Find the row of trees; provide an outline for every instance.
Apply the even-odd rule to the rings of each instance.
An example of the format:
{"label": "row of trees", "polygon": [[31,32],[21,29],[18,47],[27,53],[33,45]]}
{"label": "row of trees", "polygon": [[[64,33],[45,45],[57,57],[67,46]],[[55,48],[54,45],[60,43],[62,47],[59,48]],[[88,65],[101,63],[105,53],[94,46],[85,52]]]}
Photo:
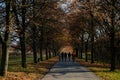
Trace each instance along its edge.
{"label": "row of trees", "polygon": [[[34,63],[38,63],[38,60],[42,61],[43,59],[43,50],[46,50],[46,59],[47,59],[52,56],[49,53],[52,51],[55,56],[57,54],[56,53],[62,45],[67,43],[67,41],[71,42],[71,43],[74,47],[75,48],[78,55],[77,56],[82,59],[83,57],[83,52],[84,50],[86,56],[85,57],[86,61],[88,61],[88,51],[91,51],[91,63],[94,63],[94,60],[99,58],[98,54],[99,55],[103,54],[102,52],[108,51],[105,47],[104,49],[101,53],[97,53],[102,49],[95,48],[98,47],[103,47],[104,45],[100,45],[100,43],[103,44],[104,40],[108,40],[108,44],[106,44],[107,47],[108,46],[109,53],[108,54],[110,55],[105,55],[110,57],[111,71],[115,70],[116,50],[116,46],[119,44],[115,44],[115,39],[119,42],[119,38],[115,38],[117,33],[118,34],[119,34],[120,24],[120,1],[118,0],[75,0],[71,1],[67,0],[35,0],[1,0],[0,3],[0,41],[2,45],[1,63],[0,68],[0,75],[3,76],[5,75],[7,70],[8,64],[8,59],[9,55],[8,50],[12,43],[12,46],[21,50],[21,66],[26,69],[26,56],[27,58],[26,52],[30,49],[33,53],[33,59]],[[16,46],[14,45],[13,44],[17,44]],[[38,55],[38,51],[39,53],[39,58]]]}
{"label": "row of trees", "polygon": [[[111,71],[115,70],[116,62],[116,46],[120,45],[115,43],[116,39],[119,43],[119,38],[115,38],[116,36],[116,34],[118,34],[120,30],[120,1],[118,0],[80,0],[77,5],[79,6],[75,7],[80,10],[76,10],[76,14],[75,12],[71,12],[69,15],[71,19],[71,21],[69,21],[70,25],[70,30],[71,34],[73,37],[74,42],[72,42],[73,46],[75,47],[79,58],[83,59],[83,50],[85,53],[85,60],[88,61],[88,51],[91,51],[91,63],[94,63],[94,59],[96,59],[96,57],[97,53],[98,54],[102,56],[102,51],[98,50],[96,50],[96,45],[97,47],[100,43],[101,44],[100,48],[105,47],[101,45],[103,44],[107,44],[105,45],[110,49],[103,48],[107,50],[104,50],[103,52],[108,51],[109,54],[103,54],[105,55],[111,57],[106,59],[110,60],[109,62],[111,65],[110,69]],[[102,43],[100,42],[104,40],[107,41],[106,43]],[[78,55],[78,50],[80,50],[79,53]],[[98,57],[100,57],[101,56],[97,56]],[[74,13],[74,17],[73,15]]]}
{"label": "row of trees", "polygon": [[[24,69],[25,68],[27,67],[26,60],[27,55],[26,54],[27,51],[30,50],[33,52],[33,60],[35,64],[36,62],[37,64],[38,60],[43,61],[43,50],[46,50],[46,59],[49,59],[51,56],[51,51],[53,54],[53,56],[55,56],[61,45],[60,41],[57,38],[57,36],[62,34],[61,32],[62,28],[60,27],[60,23],[62,26],[62,22],[60,21],[59,20],[64,13],[57,7],[57,1],[53,0],[13,0],[1,0],[0,3],[0,40],[2,47],[1,58],[0,71],[0,75],[2,76],[6,75],[7,70],[8,66],[9,59],[9,55],[8,50],[9,52],[9,47],[13,47],[21,50],[21,65]],[[38,51],[40,56],[38,58]],[[14,45],[15,44],[17,45]]]}

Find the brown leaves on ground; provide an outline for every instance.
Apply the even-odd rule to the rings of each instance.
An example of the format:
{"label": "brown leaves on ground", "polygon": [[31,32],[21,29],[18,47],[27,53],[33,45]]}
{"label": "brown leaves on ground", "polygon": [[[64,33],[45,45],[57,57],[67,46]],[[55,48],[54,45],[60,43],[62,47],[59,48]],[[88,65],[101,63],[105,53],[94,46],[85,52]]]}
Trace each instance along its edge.
{"label": "brown leaves on ground", "polygon": [[[90,61],[86,62],[84,61],[86,60],[80,59],[76,59],[77,62],[84,66],[88,67],[89,69],[94,68],[110,68],[110,64],[106,63],[101,63],[103,62],[99,63],[101,62],[94,62],[92,65]],[[120,66],[116,66],[117,69],[120,69]],[[98,69],[98,71],[99,71],[99,70]]]}
{"label": "brown leaves on ground", "polygon": [[89,62],[91,61],[85,62],[85,60],[77,59],[77,63],[78,62],[82,65],[88,67],[98,67],[103,68],[107,68],[111,65],[107,64],[100,63],[94,62],[96,63],[92,64]]}
{"label": "brown leaves on ground", "polygon": [[[57,58],[53,58],[45,61],[42,61],[37,64],[35,64],[31,63],[27,64],[29,68],[28,68],[25,70],[26,69],[22,70],[20,68],[20,72],[19,70],[13,71],[8,71],[7,76],[2,78],[1,76],[0,79],[1,80],[34,80],[38,78],[41,79],[50,69],[58,60]],[[34,70],[29,70],[32,69]],[[31,67],[33,68],[30,68]]]}

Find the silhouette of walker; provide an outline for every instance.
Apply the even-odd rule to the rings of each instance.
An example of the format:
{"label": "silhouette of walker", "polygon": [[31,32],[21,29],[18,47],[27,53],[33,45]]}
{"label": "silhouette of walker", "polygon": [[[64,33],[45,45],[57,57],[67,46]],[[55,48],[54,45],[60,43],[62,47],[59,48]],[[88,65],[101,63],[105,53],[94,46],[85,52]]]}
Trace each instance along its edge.
{"label": "silhouette of walker", "polygon": [[61,61],[61,53],[59,51],[58,54],[59,61]]}
{"label": "silhouette of walker", "polygon": [[76,55],[75,51],[73,51],[72,56],[72,61],[75,62],[75,59]]}
{"label": "silhouette of walker", "polygon": [[64,55],[63,51],[61,54],[61,61],[63,61]]}
{"label": "silhouette of walker", "polygon": [[71,58],[71,53],[69,51],[68,55],[68,59],[70,62]]}
{"label": "silhouette of walker", "polygon": [[64,61],[68,60],[67,59],[67,53],[65,51],[64,56]]}

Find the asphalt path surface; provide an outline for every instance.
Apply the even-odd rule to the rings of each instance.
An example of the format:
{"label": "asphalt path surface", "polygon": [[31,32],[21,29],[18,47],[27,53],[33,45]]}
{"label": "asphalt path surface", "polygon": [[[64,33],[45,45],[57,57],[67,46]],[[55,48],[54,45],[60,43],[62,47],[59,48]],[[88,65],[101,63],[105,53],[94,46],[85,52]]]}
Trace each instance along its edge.
{"label": "asphalt path surface", "polygon": [[69,62],[59,62],[55,64],[52,68],[53,69],[49,69],[51,70],[40,80],[103,80],[101,78],[95,75],[95,74],[85,67],[81,66],[79,63],[75,62],[71,62],[73,61]]}

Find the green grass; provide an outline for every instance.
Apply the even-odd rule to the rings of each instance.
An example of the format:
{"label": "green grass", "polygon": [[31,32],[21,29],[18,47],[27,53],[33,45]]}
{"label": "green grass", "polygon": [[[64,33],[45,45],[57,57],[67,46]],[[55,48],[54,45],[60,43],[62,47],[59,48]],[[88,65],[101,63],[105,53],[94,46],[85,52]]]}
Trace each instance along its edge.
{"label": "green grass", "polygon": [[[21,55],[16,55],[18,56],[10,56],[9,59],[9,63],[20,62],[21,62]],[[33,55],[27,55],[26,58],[27,62],[32,62],[33,60]]]}
{"label": "green grass", "polygon": [[96,63],[92,64],[89,62],[91,61],[85,62],[85,60],[81,59],[77,59],[77,63],[78,62],[82,65],[87,67],[97,75],[99,76],[104,80],[120,80],[120,69],[116,69],[115,71],[110,71],[110,67],[109,69],[110,65],[109,64],[101,63],[102,62],[98,63],[100,62],[94,62]]}
{"label": "green grass", "polygon": [[37,64],[33,63],[33,55],[27,55],[27,68],[22,68],[21,65],[21,59],[20,55],[18,56],[10,56],[9,59],[8,72],[6,76],[4,77],[0,77],[0,80],[27,80],[25,79],[30,80],[37,80],[35,79],[39,77],[41,79],[49,70],[53,65],[54,64],[58,61],[57,57],[52,58],[52,59],[41,61],[38,63]]}
{"label": "green grass", "polygon": [[97,74],[97,75],[101,77],[105,80],[120,80],[120,70],[110,71],[110,69],[108,68],[99,68],[95,67],[91,67],[89,68]]}
{"label": "green grass", "polygon": [[[21,56],[20,55],[18,56],[10,56],[9,58],[8,71],[10,71],[19,72],[17,71],[28,72],[26,71],[30,72],[34,71],[34,67],[33,69],[30,65],[26,65],[29,67],[25,68],[22,68],[21,65]],[[33,55],[27,55],[27,59],[26,57],[27,63],[33,63]]]}
{"label": "green grass", "polygon": [[[36,71],[34,69],[36,68],[34,68],[29,64],[33,64],[33,55],[28,55],[26,56],[27,68],[22,68],[21,65],[21,55],[16,55],[18,56],[9,56],[8,70],[8,71],[19,72],[17,71],[25,72],[29,72]],[[45,60],[46,59],[44,54],[43,56],[43,60]]]}

